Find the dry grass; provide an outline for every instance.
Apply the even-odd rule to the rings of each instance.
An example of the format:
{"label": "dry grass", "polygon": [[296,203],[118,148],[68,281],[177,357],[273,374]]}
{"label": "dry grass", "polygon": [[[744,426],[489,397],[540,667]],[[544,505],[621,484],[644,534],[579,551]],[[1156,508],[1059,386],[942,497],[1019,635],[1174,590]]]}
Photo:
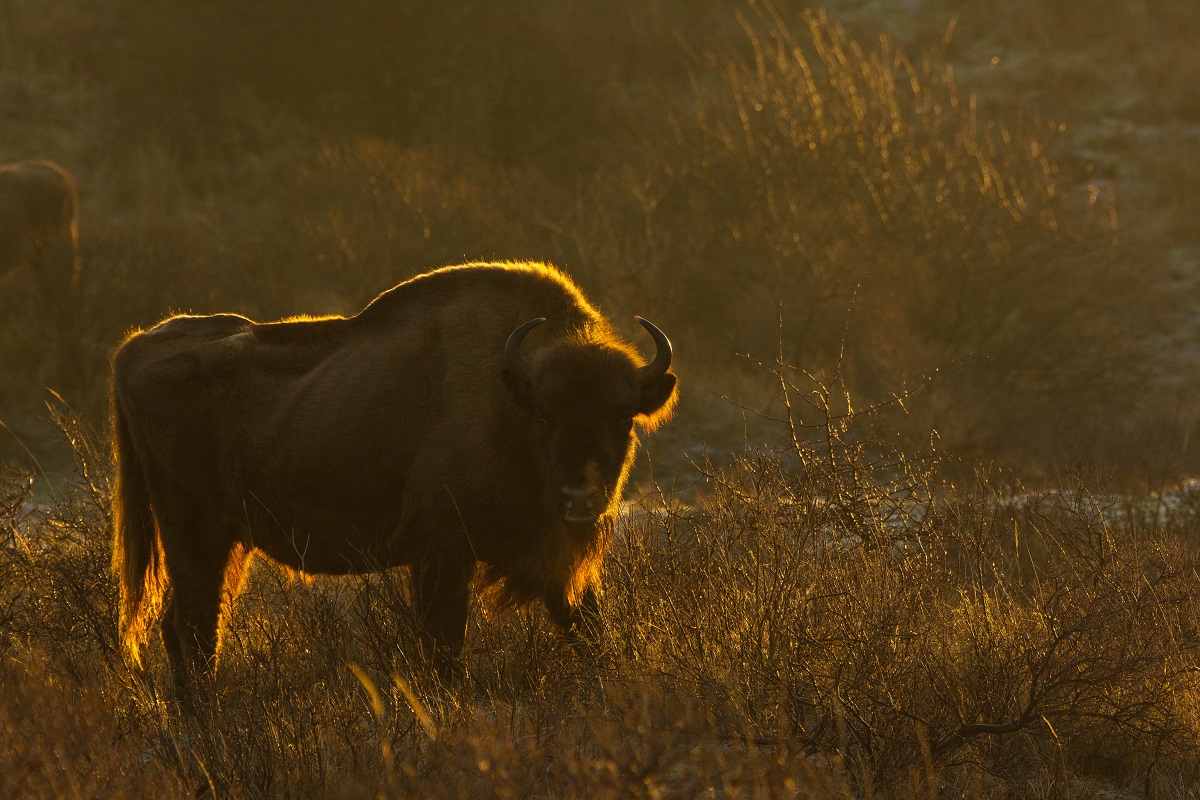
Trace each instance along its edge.
{"label": "dry grass", "polygon": [[606,566],[605,647],[595,661],[570,650],[537,608],[491,618],[478,607],[471,617],[462,684],[442,689],[420,661],[403,573],[298,582],[261,559],[233,612],[221,665],[197,709],[182,713],[171,700],[165,654],[155,641],[143,670],[123,664],[115,639],[115,585],[109,574],[108,470],[73,416],[58,418],[78,454],[78,473],[49,509],[30,504],[32,477],[10,469],[0,482],[0,669],[4,669],[6,750],[0,768],[7,792],[31,796],[181,796],[211,790],[218,796],[648,796],[1085,797],[1097,787],[1132,787],[1152,797],[1184,797],[1197,776],[1193,754],[1200,741],[1199,560],[1180,532],[1194,531],[1194,505],[1177,499],[1154,506],[1084,490],[1007,500],[982,479],[961,488],[938,480],[938,453],[904,457],[886,423],[887,407],[837,412],[835,387],[815,385],[789,390],[789,400],[831,411],[816,434],[784,426],[784,448],[748,452],[726,469],[708,464],[692,505],[650,496],[628,518]]}

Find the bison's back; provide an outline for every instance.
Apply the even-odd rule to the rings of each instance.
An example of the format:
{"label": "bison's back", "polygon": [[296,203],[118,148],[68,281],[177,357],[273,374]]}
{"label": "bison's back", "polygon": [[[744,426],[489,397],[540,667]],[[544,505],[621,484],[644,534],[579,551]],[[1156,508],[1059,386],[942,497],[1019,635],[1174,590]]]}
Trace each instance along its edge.
{"label": "bison's back", "polygon": [[530,319],[525,314],[548,317],[553,322],[599,324],[603,320],[572,281],[558,270],[548,265],[532,262],[471,264],[443,268],[417,276],[381,294],[355,318],[361,323],[389,325],[399,321],[427,320],[427,324],[451,327],[466,325],[482,341],[490,341],[487,334],[498,334],[504,337],[517,325]]}
{"label": "bison's back", "polygon": [[74,183],[69,174],[55,163],[43,161],[26,161],[0,167],[0,217],[25,228],[44,229],[62,227],[71,223],[75,213],[75,192]]}
{"label": "bison's back", "polygon": [[49,293],[66,290],[78,276],[76,207],[77,203],[74,182],[66,171],[51,162],[31,161],[0,167],[0,276],[17,266],[28,265],[35,268],[35,276]]}

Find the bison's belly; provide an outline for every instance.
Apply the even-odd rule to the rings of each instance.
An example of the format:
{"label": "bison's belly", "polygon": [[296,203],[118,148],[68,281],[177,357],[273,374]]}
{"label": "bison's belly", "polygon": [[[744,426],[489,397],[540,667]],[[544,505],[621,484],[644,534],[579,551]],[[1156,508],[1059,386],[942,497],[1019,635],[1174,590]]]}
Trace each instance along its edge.
{"label": "bison's belly", "polygon": [[247,500],[246,509],[257,508],[246,513],[249,523],[241,524],[251,545],[276,561],[298,571],[315,574],[343,575],[377,571],[412,562],[412,554],[404,541],[393,535],[397,525],[392,514],[369,514],[347,508],[332,512],[325,509],[299,507],[286,510],[273,510],[269,505],[252,496]]}

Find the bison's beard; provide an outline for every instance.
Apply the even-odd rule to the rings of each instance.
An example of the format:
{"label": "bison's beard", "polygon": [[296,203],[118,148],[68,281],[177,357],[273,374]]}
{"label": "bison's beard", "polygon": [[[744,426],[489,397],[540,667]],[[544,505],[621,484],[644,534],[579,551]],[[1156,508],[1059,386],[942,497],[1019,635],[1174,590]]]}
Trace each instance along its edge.
{"label": "bison's beard", "polygon": [[599,589],[604,555],[611,541],[615,527],[615,512],[609,511],[588,523],[564,524],[549,530],[538,546],[500,563],[484,563],[479,578],[482,585],[480,594],[486,614],[492,613],[551,597],[562,597],[569,606],[575,607],[587,587]]}

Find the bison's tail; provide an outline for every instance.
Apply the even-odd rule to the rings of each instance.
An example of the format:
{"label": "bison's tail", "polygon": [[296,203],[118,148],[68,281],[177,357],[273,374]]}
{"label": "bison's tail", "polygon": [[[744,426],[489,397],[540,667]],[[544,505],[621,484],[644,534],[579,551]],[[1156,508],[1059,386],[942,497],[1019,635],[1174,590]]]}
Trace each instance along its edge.
{"label": "bison's tail", "polygon": [[166,576],[158,531],[152,511],[143,468],[133,443],[128,424],[117,396],[119,391],[114,380],[112,403],[112,421],[116,475],[113,496],[114,537],[113,546],[113,571],[119,583],[120,597],[119,628],[120,640],[129,660],[140,665],[141,646],[146,640],[159,611],[166,586]]}

